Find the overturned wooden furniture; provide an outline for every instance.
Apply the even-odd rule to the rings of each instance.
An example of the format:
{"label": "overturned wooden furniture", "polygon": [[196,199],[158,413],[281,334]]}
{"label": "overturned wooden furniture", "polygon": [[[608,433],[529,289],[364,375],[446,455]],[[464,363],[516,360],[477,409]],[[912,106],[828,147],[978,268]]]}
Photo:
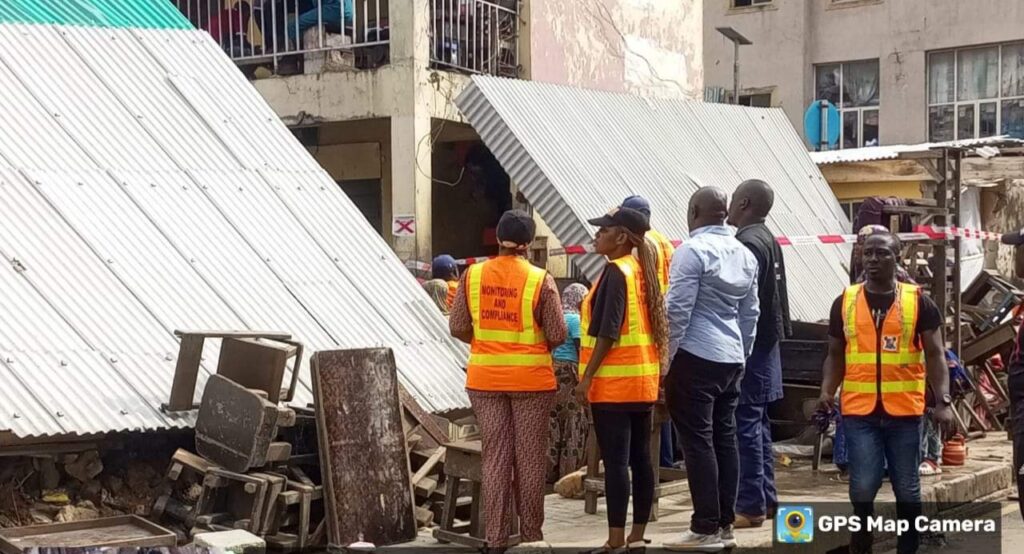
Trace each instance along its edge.
{"label": "overturned wooden furniture", "polygon": [[[661,496],[681,493],[687,489],[686,474],[684,470],[660,467],[661,430],[662,424],[671,420],[664,402],[658,402],[654,408],[650,448],[652,464],[657,483],[655,487],[653,503],[651,510],[650,521],[657,521],[658,516],[659,500]],[[586,449],[587,475],[584,484],[585,514],[597,514],[598,497],[605,492],[604,480],[599,472],[600,462],[600,451],[593,428],[592,417]]]}
{"label": "overturned wooden furniture", "polygon": [[289,427],[295,424],[295,413],[291,409],[283,408],[265,398],[265,393],[246,388],[221,375],[212,375],[207,383],[196,422],[195,439],[197,452],[203,457],[230,471],[240,473],[272,463],[287,460],[291,453],[291,444],[275,441],[280,427]]}
{"label": "overturned wooden furniture", "polygon": [[[445,496],[440,527],[433,532],[434,538],[443,543],[453,543],[479,549],[487,547],[483,506],[482,484],[483,478],[481,447],[480,441],[463,441],[445,444],[445,471],[446,483]],[[471,482],[472,498],[470,523],[468,534],[458,533],[455,528],[455,512],[458,504],[461,481]],[[508,546],[513,546],[519,543],[520,537],[518,533],[518,520],[513,504],[512,511],[512,533],[509,538]]]}
{"label": "overturned wooden furniture", "polygon": [[[292,340],[290,334],[281,332],[174,330],[181,339],[169,401],[161,407],[166,412],[195,410],[194,399],[205,340],[211,338],[224,339],[217,373],[222,373],[248,387],[265,390],[272,401],[292,401],[297,384],[302,354],[302,344]],[[281,389],[284,372],[281,364],[294,357],[291,382],[286,392]]]}
{"label": "overturned wooden furniture", "polygon": [[402,422],[395,361],[390,349],[375,348],[316,352],[311,361],[311,368],[326,516],[326,529],[329,548],[339,548],[361,540],[380,546],[411,541],[417,534],[410,474],[410,468]]}
{"label": "overturned wooden furniture", "polygon": [[108,518],[5,529],[0,529],[0,551],[4,554],[20,554],[31,549],[44,548],[91,549],[108,548],[175,547],[175,533],[137,516],[129,515]]}

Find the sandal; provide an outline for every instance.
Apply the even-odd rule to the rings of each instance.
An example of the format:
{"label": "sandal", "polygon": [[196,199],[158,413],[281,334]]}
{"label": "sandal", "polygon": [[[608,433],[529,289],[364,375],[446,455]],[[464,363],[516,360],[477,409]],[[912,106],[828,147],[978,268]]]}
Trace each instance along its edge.
{"label": "sandal", "polygon": [[635,554],[637,553],[642,554],[646,552],[646,546],[651,543],[651,539],[641,539],[643,540],[631,542],[626,544],[626,551],[630,554]]}
{"label": "sandal", "polygon": [[626,546],[612,547],[606,542],[602,547],[581,551],[580,554],[623,554],[629,551]]}

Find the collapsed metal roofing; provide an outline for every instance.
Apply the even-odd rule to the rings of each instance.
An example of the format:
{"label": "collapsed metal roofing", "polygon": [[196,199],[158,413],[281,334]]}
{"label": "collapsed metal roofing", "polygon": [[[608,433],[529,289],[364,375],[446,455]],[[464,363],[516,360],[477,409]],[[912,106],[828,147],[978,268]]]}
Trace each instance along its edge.
{"label": "collapsed metal roofing", "polygon": [[[131,29],[123,18],[111,27],[0,23],[0,119],[0,256],[0,403],[0,430],[21,437],[189,427],[195,416],[163,414],[158,406],[168,398],[178,350],[174,329],[243,329],[288,331],[313,350],[383,346],[394,349],[400,380],[427,411],[441,412],[469,406],[464,390],[465,348],[448,337],[447,324],[409,272],[331,178],[316,163],[207,33],[141,24]],[[217,341],[208,341],[196,399],[217,361]],[[306,362],[295,404],[304,405],[312,399]]]}
{"label": "collapsed metal roofing", "polygon": [[1006,136],[996,136],[976,139],[928,143],[895,145],[811,152],[810,157],[817,165],[823,165],[888,160],[894,160],[906,153],[925,152],[933,149],[946,147],[963,148],[969,153],[985,158],[990,158],[1000,155],[1002,147],[1018,148],[1024,144],[1024,140]]}
{"label": "collapsed metal roofing", "polygon": [[[745,179],[760,178],[772,185],[777,196],[768,224],[777,235],[797,236],[848,232],[849,223],[829,187],[781,110],[632,96],[533,82],[475,76],[470,86],[456,99],[456,104],[562,244],[586,244],[595,232],[585,220],[604,213],[632,194],[644,195],[652,204],[652,225],[672,239],[685,239],[688,197],[700,186],[717,186],[731,192]],[[808,321],[826,319],[833,300],[848,283],[849,245],[805,245],[784,250],[793,318]],[[589,254],[574,258],[576,265],[592,280],[605,264],[601,256]]]}

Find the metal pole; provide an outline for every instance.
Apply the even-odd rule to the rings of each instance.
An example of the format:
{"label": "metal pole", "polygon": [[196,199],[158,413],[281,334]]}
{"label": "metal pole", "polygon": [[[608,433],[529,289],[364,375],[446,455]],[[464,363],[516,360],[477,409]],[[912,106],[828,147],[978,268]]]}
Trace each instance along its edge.
{"label": "metal pole", "polygon": [[738,105],[739,103],[738,95],[739,89],[739,42],[734,40],[734,63],[733,86],[733,103]]}

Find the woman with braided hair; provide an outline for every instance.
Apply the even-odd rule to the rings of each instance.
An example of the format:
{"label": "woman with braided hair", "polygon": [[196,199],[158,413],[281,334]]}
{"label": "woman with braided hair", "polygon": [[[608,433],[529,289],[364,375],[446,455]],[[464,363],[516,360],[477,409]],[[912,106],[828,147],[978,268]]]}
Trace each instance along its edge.
{"label": "woman with braided hair", "polygon": [[[594,243],[596,252],[608,257],[609,263],[583,303],[581,310],[581,379],[575,391],[581,402],[589,402],[596,436],[605,468],[605,487],[609,529],[607,542],[593,552],[616,552],[645,548],[644,532],[650,516],[654,493],[655,478],[649,449],[653,407],[658,398],[662,371],[667,363],[668,322],[658,279],[657,254],[653,244],[643,238],[649,227],[648,217],[631,208],[616,208],[603,217],[590,220],[590,224],[599,227]],[[624,530],[630,494],[630,469],[632,473],[633,525],[628,538]]]}

